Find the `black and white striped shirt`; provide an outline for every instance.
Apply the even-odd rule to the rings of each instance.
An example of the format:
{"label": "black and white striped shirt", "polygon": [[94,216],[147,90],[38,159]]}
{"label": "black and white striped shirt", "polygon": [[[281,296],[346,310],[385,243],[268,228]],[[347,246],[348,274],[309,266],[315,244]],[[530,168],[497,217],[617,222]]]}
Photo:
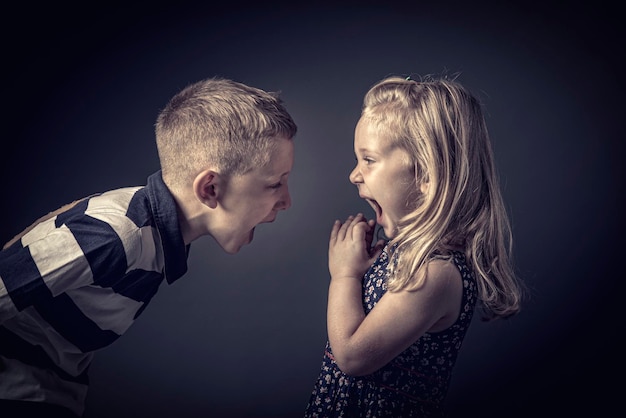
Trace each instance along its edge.
{"label": "black and white striped shirt", "polygon": [[122,335],[143,311],[164,280],[171,284],[186,272],[189,246],[184,245],[179,226],[175,201],[162,180],[161,172],[149,176],[146,186],[123,188],[87,197],[69,209],[39,223],[11,246],[0,252],[0,399],[26,400],[52,403],[67,407],[79,415],[83,413],[88,381],[87,371],[94,352],[110,344]]}

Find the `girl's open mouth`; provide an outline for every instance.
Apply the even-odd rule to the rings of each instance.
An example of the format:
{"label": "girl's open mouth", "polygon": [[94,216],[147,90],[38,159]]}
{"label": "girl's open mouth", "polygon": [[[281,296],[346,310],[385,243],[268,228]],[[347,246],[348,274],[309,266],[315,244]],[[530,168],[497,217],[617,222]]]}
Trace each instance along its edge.
{"label": "girl's open mouth", "polygon": [[365,200],[367,201],[374,210],[376,215],[376,222],[381,225],[382,217],[382,209],[378,203],[375,200],[366,198]]}

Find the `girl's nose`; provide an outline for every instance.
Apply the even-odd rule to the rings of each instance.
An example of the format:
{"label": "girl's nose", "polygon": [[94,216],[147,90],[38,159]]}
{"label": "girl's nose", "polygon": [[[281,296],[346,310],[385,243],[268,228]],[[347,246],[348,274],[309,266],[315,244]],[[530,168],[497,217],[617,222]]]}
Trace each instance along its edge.
{"label": "girl's nose", "polygon": [[349,176],[349,179],[351,183],[356,184],[362,182],[362,177],[359,169],[358,168],[358,163],[357,165],[351,172]]}

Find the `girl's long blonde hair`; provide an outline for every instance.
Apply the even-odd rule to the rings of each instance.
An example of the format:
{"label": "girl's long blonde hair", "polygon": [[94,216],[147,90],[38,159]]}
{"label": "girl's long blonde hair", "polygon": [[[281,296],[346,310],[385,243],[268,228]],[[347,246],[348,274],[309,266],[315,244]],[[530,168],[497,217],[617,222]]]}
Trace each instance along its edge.
{"label": "girl's long blonde hair", "polygon": [[[392,141],[407,151],[411,157],[415,172],[415,185],[419,201],[411,203],[414,210],[399,222],[397,233],[389,244],[398,254],[397,267],[392,269],[388,285],[390,291],[418,288],[424,280],[429,259],[449,256],[451,248],[462,248],[475,273],[484,320],[503,318],[516,314],[520,309],[523,290],[512,264],[512,241],[511,227],[502,197],[491,144],[480,103],[465,87],[452,79],[427,76],[419,80],[397,77],[389,77],[375,84],[364,97],[362,116],[375,125],[380,135]],[[426,184],[425,193],[419,192],[421,184]]]}

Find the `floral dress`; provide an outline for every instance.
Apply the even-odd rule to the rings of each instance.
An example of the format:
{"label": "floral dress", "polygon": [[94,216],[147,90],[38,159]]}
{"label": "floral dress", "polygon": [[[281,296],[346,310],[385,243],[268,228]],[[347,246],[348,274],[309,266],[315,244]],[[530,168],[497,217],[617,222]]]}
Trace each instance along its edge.
{"label": "floral dress", "polygon": [[[461,345],[472,318],[476,302],[476,285],[474,277],[466,262],[464,253],[454,251],[452,259],[461,274],[464,289],[460,314],[456,322],[444,331],[424,334],[416,342],[385,366],[374,373],[364,376],[349,376],[341,371],[334,360],[331,347],[327,342],[320,372],[305,412],[305,418],[346,417],[372,418],[387,416],[396,418],[403,417],[444,417],[443,402],[449,387],[452,371]],[[363,277],[363,304],[366,315],[370,312],[387,290],[386,273],[390,256],[386,247],[379,257]]]}

